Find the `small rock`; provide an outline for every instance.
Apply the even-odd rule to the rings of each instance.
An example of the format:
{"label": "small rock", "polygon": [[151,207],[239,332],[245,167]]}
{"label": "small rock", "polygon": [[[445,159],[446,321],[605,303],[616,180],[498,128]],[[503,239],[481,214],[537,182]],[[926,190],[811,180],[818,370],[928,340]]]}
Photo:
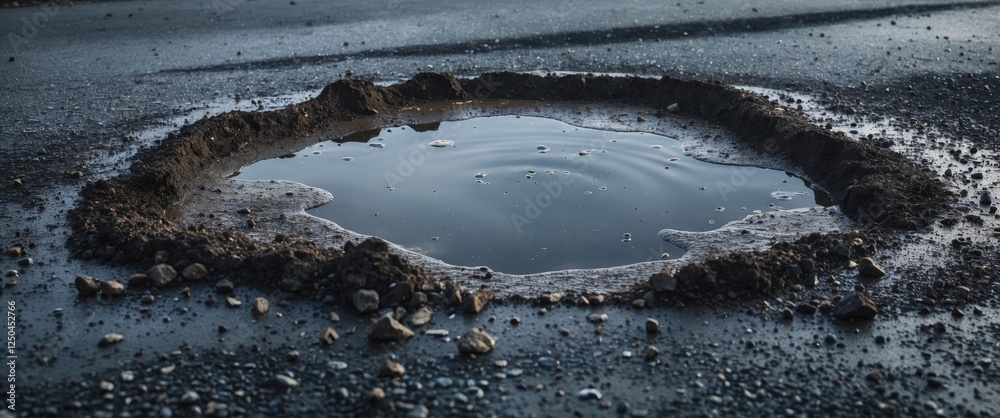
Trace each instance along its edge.
{"label": "small rock", "polygon": [[494,296],[494,292],[490,289],[486,288],[482,288],[474,292],[467,291],[463,297],[462,304],[462,309],[464,313],[475,314],[480,313],[487,305]]}
{"label": "small rock", "polygon": [[876,263],[872,258],[868,257],[863,257],[858,263],[858,269],[859,273],[862,277],[871,278],[881,278],[886,274],[883,268]]}
{"label": "small rock", "polygon": [[421,306],[417,311],[413,313],[409,321],[409,323],[413,326],[419,327],[427,324],[432,320],[433,311],[430,307],[426,306]]}
{"label": "small rock", "polygon": [[236,213],[242,215],[249,215],[251,212],[252,211],[248,208],[244,207],[237,210]]}
{"label": "small rock", "polygon": [[297,350],[292,350],[287,353],[286,358],[289,362],[293,362],[298,361],[301,356],[301,353]]}
{"label": "small rock", "polygon": [[649,279],[649,285],[655,292],[671,292],[675,290],[677,285],[677,280],[673,271],[665,269],[660,272],[653,274]]}
{"label": "small rock", "polygon": [[989,191],[983,191],[981,195],[980,194],[980,199],[979,203],[984,206],[988,206],[992,204],[992,199],[991,195]]}
{"label": "small rock", "polygon": [[817,311],[817,307],[810,303],[803,302],[796,305],[796,311],[802,314],[809,315],[813,315]]}
{"label": "small rock", "polygon": [[77,276],[74,284],[80,296],[87,297],[96,295],[101,289],[100,285],[98,283],[93,277],[87,276]]}
{"label": "small rock", "polygon": [[646,349],[644,356],[645,361],[648,362],[655,360],[659,356],[661,352],[657,347],[653,345],[649,345]]}
{"label": "small rock", "polygon": [[124,336],[122,334],[114,333],[110,333],[105,335],[104,335],[98,343],[98,347],[104,347],[112,345],[117,344],[124,340]]}
{"label": "small rock", "polygon": [[640,299],[636,299],[631,302],[631,306],[635,309],[641,309],[645,307],[646,305],[646,300],[641,298]]}
{"label": "small rock", "polygon": [[282,374],[276,374],[269,382],[272,386],[284,389],[291,389],[297,387],[300,383],[295,379],[291,377]]}
{"label": "small rock", "polygon": [[386,399],[386,392],[381,388],[377,387],[372,389],[369,396],[369,400],[374,403],[380,403]]}
{"label": "small rock", "polygon": [[146,275],[153,284],[159,287],[163,287],[170,283],[177,275],[176,271],[169,265],[161,263],[154,266],[147,271]]}
{"label": "small rock", "polygon": [[577,300],[576,304],[581,307],[585,307],[590,305],[589,299],[588,299],[584,296],[581,295]]}
{"label": "small rock", "polygon": [[254,315],[259,316],[263,316],[268,312],[269,308],[269,302],[266,298],[262,297],[258,297],[254,299],[251,305],[251,311]]}
{"label": "small rock", "polygon": [[18,246],[14,246],[10,248],[9,248],[7,252],[10,257],[19,257],[23,255],[24,254],[23,249],[22,247]]}
{"label": "small rock", "polygon": [[200,280],[204,278],[208,273],[206,268],[203,264],[199,263],[193,263],[184,269],[182,273],[182,277],[186,280]]}
{"label": "small rock", "polygon": [[833,315],[838,318],[843,319],[871,319],[879,312],[875,303],[866,293],[854,292],[842,298],[833,308]]}
{"label": "small rock", "polygon": [[241,306],[242,302],[233,297],[227,295],[226,300],[227,306],[228,306],[232,308],[237,308]]}
{"label": "small rock", "polygon": [[551,292],[542,294],[539,298],[539,302],[543,304],[555,304],[561,301],[564,295],[560,292]]}
{"label": "small rock", "polygon": [[127,283],[129,287],[135,287],[144,286],[149,283],[149,279],[147,275],[143,273],[135,273],[130,275]]}
{"label": "small rock", "polygon": [[352,297],[352,302],[356,310],[360,313],[364,313],[377,311],[379,306],[379,296],[377,292],[373,290],[361,289],[354,293]]}
{"label": "small rock", "polygon": [[17,261],[17,264],[22,267],[28,267],[34,264],[34,263],[32,258],[22,258]]}
{"label": "small rock", "polygon": [[125,291],[125,287],[121,282],[111,280],[100,283],[101,290],[106,294],[110,296],[115,297],[122,296]]}
{"label": "small rock", "polygon": [[495,345],[495,339],[480,328],[474,328],[466,332],[458,342],[458,347],[460,352],[466,354],[485,354],[491,352]]}
{"label": "small rock", "polygon": [[327,327],[320,336],[320,340],[324,345],[329,346],[336,342],[340,338],[338,333],[331,327]]}
{"label": "small rock", "polygon": [[234,292],[234,284],[227,279],[223,279],[218,281],[215,287],[217,292],[221,294],[228,294]]}
{"label": "small rock", "polygon": [[379,377],[387,377],[392,378],[402,376],[405,372],[405,367],[401,364],[390,359],[386,359],[380,367],[378,373]]}
{"label": "small rock", "polygon": [[645,329],[648,334],[655,334],[660,332],[660,327],[659,322],[655,319],[651,318],[647,318],[645,322]]}
{"label": "small rock", "polygon": [[675,113],[681,110],[678,104],[677,103],[673,103],[667,106],[667,111],[671,113]]}
{"label": "small rock", "polygon": [[602,399],[603,395],[599,390],[592,388],[585,388],[577,393],[577,398],[585,400],[593,399],[598,400]]}
{"label": "small rock", "polygon": [[605,295],[599,294],[597,295],[592,295],[588,298],[591,304],[592,305],[599,306],[603,305],[606,299]]}
{"label": "small rock", "polygon": [[394,318],[390,315],[386,315],[379,318],[371,328],[368,334],[368,339],[383,341],[402,341],[412,337],[414,335],[413,331],[401,324]]}
{"label": "small rock", "polygon": [[151,294],[143,294],[141,298],[141,303],[144,305],[150,305],[154,303],[155,301],[155,296]]}
{"label": "small rock", "polygon": [[597,324],[601,324],[607,321],[609,317],[606,313],[592,313],[594,314],[589,314],[587,317],[588,321]]}
{"label": "small rock", "polygon": [[189,390],[181,395],[180,402],[183,404],[188,405],[196,403],[200,398],[199,394],[193,390]]}

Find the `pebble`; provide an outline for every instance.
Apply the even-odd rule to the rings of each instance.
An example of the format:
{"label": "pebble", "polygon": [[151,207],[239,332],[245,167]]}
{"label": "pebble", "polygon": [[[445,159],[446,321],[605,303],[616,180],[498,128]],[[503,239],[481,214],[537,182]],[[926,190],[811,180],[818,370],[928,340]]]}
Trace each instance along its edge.
{"label": "pebble", "polygon": [[101,288],[97,281],[93,277],[87,276],[77,276],[74,284],[79,294],[84,297],[97,295]]}
{"label": "pebble", "polygon": [[273,386],[284,389],[291,389],[297,387],[300,383],[295,379],[291,377],[282,374],[275,374],[270,381],[270,384]]}
{"label": "pebble", "polygon": [[122,334],[114,333],[110,333],[105,335],[104,335],[98,343],[98,347],[104,347],[112,345],[117,344],[124,340],[124,336]]}
{"label": "pebble", "polygon": [[362,289],[355,292],[352,297],[352,303],[357,312],[362,313],[374,312],[378,310],[379,304],[379,294],[373,290]]}
{"label": "pebble", "polygon": [[858,261],[858,269],[859,273],[862,277],[871,278],[881,278],[886,274],[883,268],[876,263],[871,257],[865,257]]}
{"label": "pebble", "polygon": [[163,287],[170,283],[177,275],[176,271],[169,265],[161,263],[154,266],[147,271],[146,275],[153,284],[159,287]]}
{"label": "pebble", "polygon": [[802,314],[809,315],[813,315],[817,311],[817,307],[810,303],[803,302],[796,305],[796,311]]}
{"label": "pebble", "polygon": [[249,215],[251,212],[252,211],[248,208],[245,207],[237,209],[236,213],[242,215]]}
{"label": "pebble", "polygon": [[215,288],[218,293],[225,294],[232,293],[235,288],[234,284],[228,279],[223,279],[218,281]]}
{"label": "pebble", "polygon": [[494,291],[487,288],[482,288],[474,292],[468,290],[463,297],[462,306],[463,313],[477,314],[484,310],[490,301],[494,296]]}
{"label": "pebble", "polygon": [[649,279],[649,285],[655,292],[671,292],[675,290],[677,285],[677,281],[674,272],[671,270],[665,269],[656,274],[651,275]]}
{"label": "pebble", "polygon": [[854,292],[840,299],[833,309],[833,315],[840,319],[872,319],[879,312],[875,303],[866,293]]}
{"label": "pebble", "polygon": [[586,388],[581,390],[577,393],[577,397],[581,399],[586,400],[592,399],[599,400],[603,398],[602,394],[599,390],[592,388]]}
{"label": "pebble", "polygon": [[649,345],[646,349],[644,356],[644,361],[649,362],[655,360],[661,353],[659,349],[654,345]]}
{"label": "pebble", "polygon": [[589,314],[587,317],[588,321],[596,324],[600,324],[606,322],[609,318],[607,314],[605,313],[592,313],[594,314]]}
{"label": "pebble", "polygon": [[677,103],[673,103],[667,106],[667,111],[673,113],[680,111],[680,108],[678,104]]}
{"label": "pebble", "polygon": [[269,303],[267,299],[263,297],[256,297],[251,304],[251,311],[253,315],[260,316],[264,316],[269,310]]}
{"label": "pebble", "polygon": [[22,267],[28,267],[34,264],[33,259],[31,258],[22,258],[17,261],[17,264]]}
{"label": "pebble", "polygon": [[641,309],[645,307],[646,305],[646,301],[647,300],[639,298],[641,299],[636,299],[631,302],[631,306],[635,309]]}
{"label": "pebble", "polygon": [[655,334],[660,332],[660,327],[659,322],[655,319],[651,318],[647,318],[645,322],[645,329],[648,334]]}
{"label": "pebble", "polygon": [[539,302],[543,304],[555,304],[561,301],[564,295],[560,292],[552,292],[550,293],[546,293],[542,294],[539,298]]}
{"label": "pebble", "polygon": [[231,307],[232,308],[237,308],[241,306],[242,302],[230,296],[227,296],[226,299],[227,306]]}
{"label": "pebble", "polygon": [[455,142],[450,140],[438,139],[440,140],[435,140],[429,143],[430,146],[433,147],[443,148],[444,147],[454,146]]}
{"label": "pebble", "polygon": [[373,388],[369,395],[369,400],[374,403],[378,403],[384,401],[386,398],[386,394],[383,388],[375,387],[377,388]]}
{"label": "pebble", "polygon": [[458,348],[460,353],[467,354],[486,354],[493,350],[496,342],[495,339],[483,330],[478,328],[472,328],[464,334],[458,342]]}
{"label": "pebble", "polygon": [[327,327],[322,333],[320,337],[320,340],[324,345],[329,346],[335,343],[340,337],[338,333],[331,327]]}
{"label": "pebble", "polygon": [[393,361],[387,358],[382,364],[379,369],[378,374],[381,377],[387,377],[392,378],[402,376],[406,370],[404,366],[400,363]]}
{"label": "pebble", "polygon": [[186,280],[200,280],[204,278],[208,273],[206,268],[203,264],[199,263],[194,263],[186,267],[182,272],[182,277]]}
{"label": "pebble", "polygon": [[198,401],[200,397],[198,393],[192,390],[188,390],[181,395],[180,401],[182,404],[189,405],[194,403]]}
{"label": "pebble", "polygon": [[991,205],[992,203],[992,199],[991,195],[989,191],[983,191],[980,196],[980,202],[979,200],[980,205],[987,206]]}
{"label": "pebble", "polygon": [[150,305],[154,303],[155,301],[155,296],[151,294],[143,294],[141,298],[141,303],[144,305]]}
{"label": "pebble", "polygon": [[117,297],[122,296],[125,292],[125,286],[121,283],[117,281],[107,281],[101,282],[100,286],[102,291],[106,294],[113,297]]}
{"label": "pebble", "polygon": [[427,324],[432,320],[433,311],[430,307],[424,306],[416,310],[411,316],[408,322],[413,326],[419,327]]}
{"label": "pebble", "polygon": [[390,315],[384,315],[375,322],[369,331],[368,336],[369,339],[380,341],[402,341],[414,336],[414,332],[401,324],[394,318]]}

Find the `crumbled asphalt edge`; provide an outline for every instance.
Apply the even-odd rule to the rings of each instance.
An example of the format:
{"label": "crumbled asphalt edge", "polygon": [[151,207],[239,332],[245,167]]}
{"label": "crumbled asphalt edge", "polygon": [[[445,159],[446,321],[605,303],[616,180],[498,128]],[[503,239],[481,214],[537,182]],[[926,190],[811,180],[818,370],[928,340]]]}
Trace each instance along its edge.
{"label": "crumbled asphalt edge", "polygon": [[[393,112],[405,106],[431,102],[477,98],[624,103],[666,110],[676,103],[681,114],[720,123],[762,151],[779,153],[831,193],[849,217],[871,227],[912,229],[928,225],[945,204],[948,193],[941,183],[898,154],[852,140],[843,135],[809,124],[784,107],[725,85],[665,77],[660,79],[574,75],[560,77],[507,73],[489,73],[478,78],[460,80],[448,74],[423,73],[404,83],[382,88],[363,80],[345,80],[328,85],[317,98],[271,112],[229,112],[185,127],[158,147],[139,153],[128,174],[86,183],[79,205],[67,215],[73,232],[67,242],[76,257],[149,267],[155,258],[180,269],[194,263],[202,263],[216,276],[240,284],[251,284],[301,295],[331,295],[343,301],[356,289],[366,288],[384,292],[401,285],[411,293],[420,290],[441,290],[448,285],[391,254],[378,239],[342,250],[320,248],[308,241],[257,243],[237,231],[190,227],[185,231],[163,215],[184,196],[184,191],[201,183],[206,176],[220,176],[239,166],[239,156],[258,155],[279,145],[284,138],[299,138],[319,134],[336,125]],[[793,244],[781,243],[766,252],[732,254],[687,267],[679,275],[681,295],[735,294],[739,297],[754,297],[797,282],[815,268],[826,265],[822,258],[842,245],[862,254],[873,240],[863,232],[848,236],[812,236]]]}

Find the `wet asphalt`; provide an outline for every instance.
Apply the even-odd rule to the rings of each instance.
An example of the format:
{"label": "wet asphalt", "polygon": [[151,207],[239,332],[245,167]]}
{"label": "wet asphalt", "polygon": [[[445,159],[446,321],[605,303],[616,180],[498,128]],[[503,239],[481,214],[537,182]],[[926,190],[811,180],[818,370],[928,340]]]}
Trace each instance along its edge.
{"label": "wet asphalt", "polygon": [[[872,323],[842,324],[820,315],[785,321],[759,301],[741,307],[635,311],[629,308],[544,307],[533,304],[496,304],[478,317],[439,311],[431,328],[450,329],[451,337],[477,325],[499,337],[497,352],[473,360],[458,356],[453,341],[422,335],[402,346],[369,344],[362,336],[373,317],[353,315],[348,308],[302,299],[278,310],[282,315],[255,321],[246,309],[228,309],[209,286],[193,287],[190,299],[174,288],[156,294],[157,302],[143,310],[139,292],[108,303],[77,300],[71,281],[79,274],[124,280],[134,271],[72,260],[61,243],[69,231],[62,221],[83,181],[116,173],[136,147],[155,145],[151,129],[162,135],[187,122],[260,100],[272,107],[288,103],[272,97],[313,90],[349,76],[391,83],[428,70],[474,76],[487,71],[568,71],[690,77],[817,94],[832,86],[840,91],[862,90],[866,85],[897,85],[914,76],[954,76],[995,74],[1000,54],[1000,2],[880,2],[828,1],[823,3],[692,1],[676,2],[457,2],[371,1],[361,2],[212,0],[208,1],[126,1],[0,9],[0,182],[0,232],[4,247],[25,244],[34,264],[24,269],[5,257],[2,271],[21,269],[0,298],[17,306],[17,416],[149,416],[240,415],[418,415],[426,408],[430,416],[697,415],[705,416],[894,415],[992,416],[998,405],[996,358],[1000,357],[995,285],[983,290],[980,315],[955,316],[942,306],[922,315],[901,301]],[[394,358],[409,369],[400,379],[379,378],[378,367],[385,358]],[[320,346],[317,336],[329,323],[345,336],[332,348]],[[108,332],[124,333],[125,342],[100,350],[96,342]],[[273,385],[274,374],[292,374],[301,384],[294,389]],[[904,278],[883,289],[899,292],[886,302],[910,297]],[[658,335],[645,333],[645,318],[657,318],[665,328]],[[262,292],[240,288],[235,295],[247,303]],[[587,314],[609,313],[606,325],[593,324]],[[663,353],[649,362],[642,358],[651,344]],[[384,402],[370,401],[375,386],[389,394]],[[303,353],[299,361],[288,360],[292,349]],[[329,320],[331,310],[343,317],[339,323]]]}

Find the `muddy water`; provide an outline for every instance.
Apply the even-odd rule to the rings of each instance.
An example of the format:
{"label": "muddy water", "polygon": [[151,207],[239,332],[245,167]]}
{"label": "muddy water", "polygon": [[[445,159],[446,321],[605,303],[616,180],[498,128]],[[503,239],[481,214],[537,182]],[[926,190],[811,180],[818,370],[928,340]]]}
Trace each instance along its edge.
{"label": "muddy water", "polygon": [[314,145],[284,158],[263,161],[246,167],[237,178],[244,180],[285,179],[323,188],[333,193],[334,201],[309,212],[363,234],[379,236],[419,253],[457,265],[487,265],[497,271],[518,274],[570,269],[607,267],[680,256],[684,250],[659,238],[658,231],[665,228],[683,231],[707,231],[758,212],[818,206],[815,194],[802,180],[781,171],[706,163],[690,157],[677,140],[656,134],[585,129],[543,117],[497,116],[368,131]]}

